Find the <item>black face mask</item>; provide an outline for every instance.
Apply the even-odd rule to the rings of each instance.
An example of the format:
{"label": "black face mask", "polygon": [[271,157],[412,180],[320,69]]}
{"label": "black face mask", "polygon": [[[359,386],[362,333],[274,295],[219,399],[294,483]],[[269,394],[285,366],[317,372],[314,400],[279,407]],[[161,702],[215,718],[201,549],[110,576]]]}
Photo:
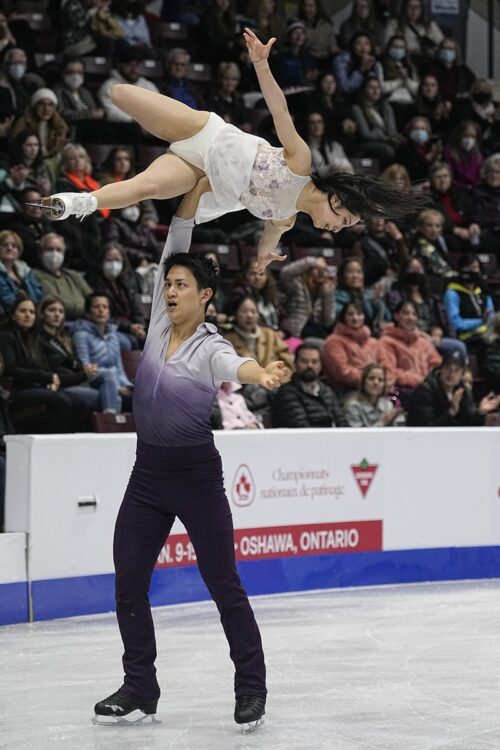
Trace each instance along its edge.
{"label": "black face mask", "polygon": [[419,285],[423,279],[424,276],[425,275],[419,272],[407,272],[402,276],[403,283],[413,286]]}
{"label": "black face mask", "polygon": [[308,368],[302,372],[298,374],[299,379],[304,382],[306,383],[310,383],[317,379],[317,375],[316,374],[312,368]]}
{"label": "black face mask", "polygon": [[465,271],[465,270],[460,273],[461,280],[467,283],[473,282],[474,284],[479,285],[482,280],[481,274],[475,271]]}
{"label": "black face mask", "polygon": [[491,101],[492,97],[491,95],[485,92],[483,93],[478,93],[474,95],[473,94],[472,100],[481,105],[483,105],[487,104]]}

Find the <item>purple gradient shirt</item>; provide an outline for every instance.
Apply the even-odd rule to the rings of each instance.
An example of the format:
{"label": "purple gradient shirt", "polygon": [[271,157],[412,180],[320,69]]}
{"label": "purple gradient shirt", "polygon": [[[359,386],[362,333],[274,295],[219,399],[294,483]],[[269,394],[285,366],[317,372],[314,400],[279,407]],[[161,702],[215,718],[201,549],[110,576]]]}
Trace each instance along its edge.
{"label": "purple gradient shirt", "polygon": [[251,358],[241,358],[235,352],[231,344],[218,333],[216,326],[206,323],[200,324],[194,334],[181,345],[166,362],[165,356],[170,338],[172,324],[167,311],[164,296],[163,262],[171,253],[189,251],[194,220],[184,220],[174,217],[171,223],[154,289],[150,324],[144,349],[136,376],[133,401],[133,408],[138,437],[143,442],[157,446],[176,447],[202,444],[212,441],[210,421],[213,402],[221,383],[225,381],[238,381],[237,373],[240,366]]}

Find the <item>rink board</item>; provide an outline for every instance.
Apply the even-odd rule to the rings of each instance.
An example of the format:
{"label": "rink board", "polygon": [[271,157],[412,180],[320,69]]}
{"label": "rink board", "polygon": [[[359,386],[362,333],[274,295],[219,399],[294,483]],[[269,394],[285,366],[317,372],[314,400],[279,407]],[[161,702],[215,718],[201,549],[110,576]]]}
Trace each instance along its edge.
{"label": "rink board", "polygon": [[[500,467],[499,462],[500,430],[493,428],[425,430],[401,428],[365,430],[317,430],[216,433],[216,442],[222,456],[226,489],[235,524],[235,550],[242,581],[252,595],[335,587],[468,578],[500,577]],[[107,611],[114,609],[112,547],[113,526],[135,457],[135,435],[8,436],[7,446],[6,530],[28,535],[26,580],[30,588],[34,620]],[[152,581],[151,600],[154,605],[195,601],[209,597],[197,569],[194,551],[181,524],[177,520],[161,553]],[[0,565],[0,624],[13,620],[3,609],[5,587],[13,582],[5,579]],[[19,611],[19,621],[26,620],[26,612]]]}
{"label": "rink board", "polygon": [[27,621],[29,616],[27,571],[26,554],[26,533],[6,533],[0,535],[0,624],[8,624]]}

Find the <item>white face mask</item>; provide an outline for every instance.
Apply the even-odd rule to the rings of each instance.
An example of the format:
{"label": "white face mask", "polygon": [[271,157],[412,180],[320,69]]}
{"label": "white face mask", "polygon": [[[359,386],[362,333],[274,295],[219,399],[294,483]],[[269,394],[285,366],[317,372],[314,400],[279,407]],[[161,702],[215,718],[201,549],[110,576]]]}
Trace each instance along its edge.
{"label": "white face mask", "polygon": [[25,63],[13,63],[8,66],[8,71],[10,76],[15,80],[19,80],[24,77],[27,67]]}
{"label": "white face mask", "polygon": [[75,73],[71,73],[73,74],[68,74],[64,76],[64,82],[66,86],[72,90],[76,90],[82,86],[84,81],[83,75]]}
{"label": "white face mask", "polygon": [[62,265],[64,261],[64,253],[58,250],[50,250],[43,253],[42,258],[43,263],[47,270],[51,271],[55,271],[59,270]]}
{"label": "white face mask", "polygon": [[475,147],[476,143],[476,139],[473,137],[462,137],[461,142],[462,147],[465,151],[469,151],[471,150]]}
{"label": "white face mask", "polygon": [[121,214],[123,218],[131,222],[137,222],[140,217],[140,208],[137,206],[131,206],[121,210]]}
{"label": "white face mask", "polygon": [[104,276],[108,279],[115,279],[119,276],[123,269],[123,261],[116,259],[103,262],[103,272]]}

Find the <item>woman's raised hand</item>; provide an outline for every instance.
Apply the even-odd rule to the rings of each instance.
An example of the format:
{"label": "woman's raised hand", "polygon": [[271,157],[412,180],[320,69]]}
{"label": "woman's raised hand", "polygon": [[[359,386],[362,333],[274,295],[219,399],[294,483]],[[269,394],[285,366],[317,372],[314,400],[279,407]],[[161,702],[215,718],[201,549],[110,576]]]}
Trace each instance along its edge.
{"label": "woman's raised hand", "polygon": [[253,64],[268,59],[272,46],[277,41],[275,37],[270,38],[265,46],[249,28],[245,28],[243,35],[244,39],[250,59]]}

